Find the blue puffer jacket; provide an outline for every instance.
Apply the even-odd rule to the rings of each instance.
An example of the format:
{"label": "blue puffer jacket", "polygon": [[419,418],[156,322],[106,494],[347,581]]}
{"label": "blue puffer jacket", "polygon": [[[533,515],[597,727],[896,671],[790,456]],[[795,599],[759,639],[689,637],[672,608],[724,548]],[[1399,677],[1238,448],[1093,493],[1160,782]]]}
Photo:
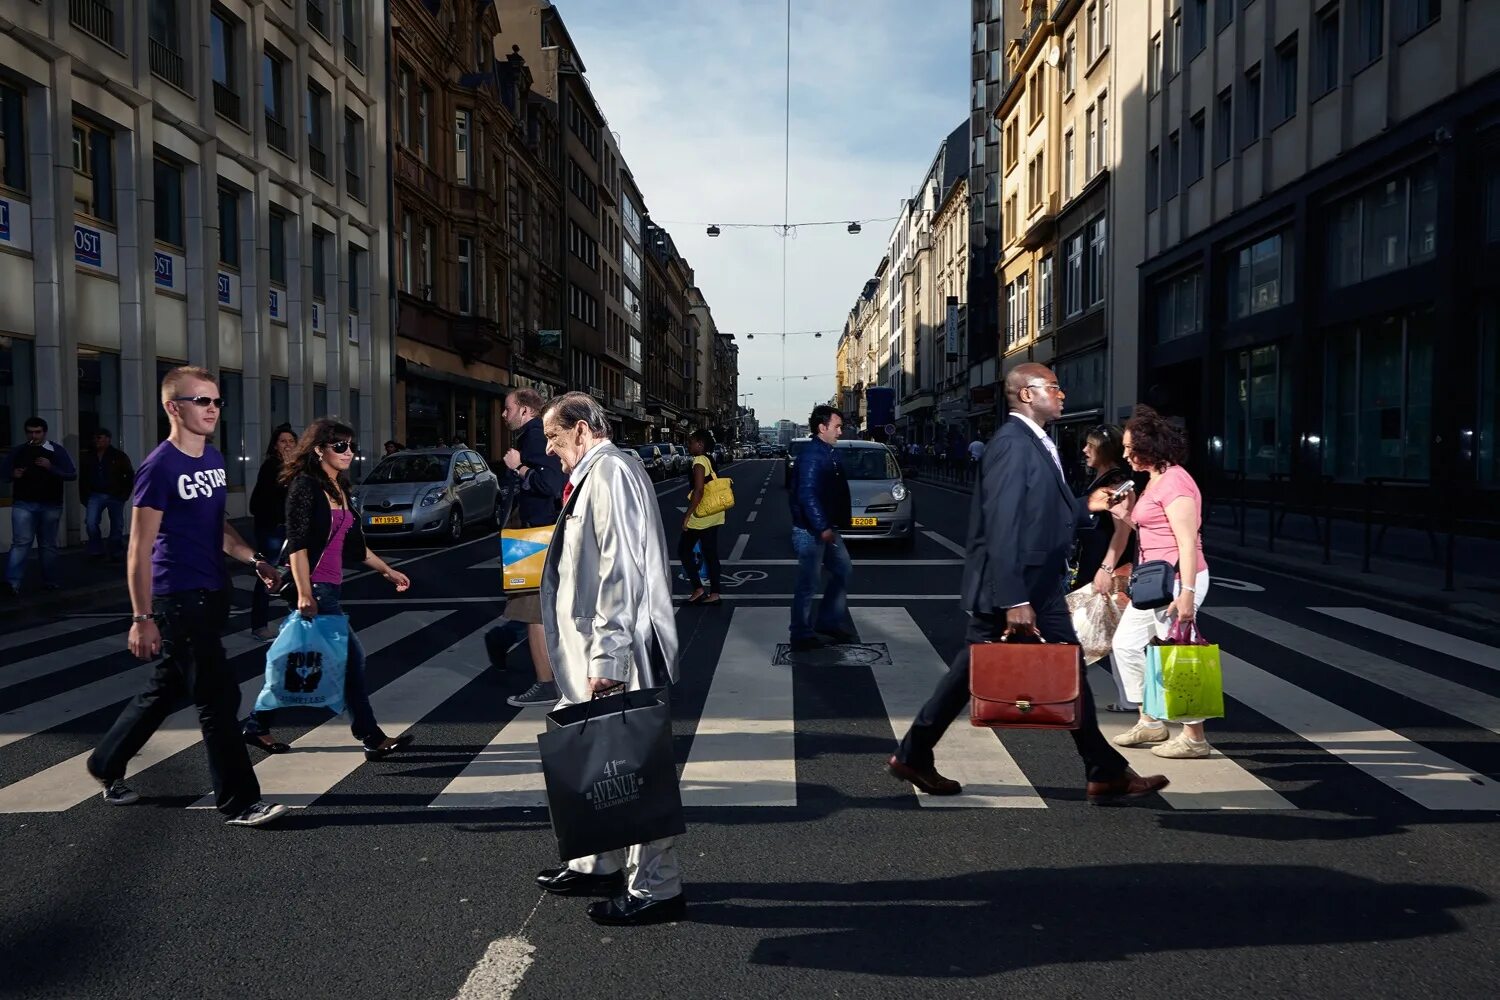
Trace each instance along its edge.
{"label": "blue puffer jacket", "polygon": [[850,514],[850,496],[847,482],[835,455],[835,448],[814,437],[798,456],[795,469],[796,477],[790,495],[790,507],[793,526],[818,534],[829,528],[838,529],[847,527]]}

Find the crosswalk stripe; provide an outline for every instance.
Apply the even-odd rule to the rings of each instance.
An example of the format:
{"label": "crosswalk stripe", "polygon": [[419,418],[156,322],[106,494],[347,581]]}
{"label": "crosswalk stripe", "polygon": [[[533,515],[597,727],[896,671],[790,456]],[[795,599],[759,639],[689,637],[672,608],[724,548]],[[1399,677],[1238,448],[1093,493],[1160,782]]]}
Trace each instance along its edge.
{"label": "crosswalk stripe", "polygon": [[[71,720],[125,700],[139,692],[154,669],[154,664],[146,663],[81,686],[0,714],[0,748],[61,725]],[[238,656],[262,644],[242,632],[225,638],[226,657]],[[124,636],[117,636],[111,642],[124,646]]]}
{"label": "crosswalk stripe", "polygon": [[496,736],[427,806],[434,809],[544,807],[547,801],[537,741],[537,737],[546,730],[546,711],[539,709],[525,709],[509,721]]}
{"label": "crosswalk stripe", "polygon": [[[485,625],[372,693],[371,702],[375,715],[388,735],[401,734],[490,667],[483,636],[490,626]],[[353,772],[364,762],[363,749],[349,736],[347,723],[341,718],[334,718],[292,742],[293,753],[269,756],[256,767],[264,798],[298,808],[310,805]],[[212,807],[212,797],[206,797],[193,805],[198,808]]]}
{"label": "crosswalk stripe", "polygon": [[1402,695],[1407,698],[1469,722],[1500,735],[1500,699],[1465,686],[1267,615],[1252,608],[1230,607],[1202,611],[1203,616],[1227,623],[1280,646],[1302,654]]}
{"label": "crosswalk stripe", "polygon": [[775,638],[783,632],[788,617],[785,609],[755,607],[734,610],[680,781],[684,806],[795,806],[797,802],[793,684],[793,669],[773,666]]}
{"label": "crosswalk stripe", "polygon": [[[0,651],[6,651],[18,648],[24,645],[66,635],[75,632],[96,627],[104,623],[104,619],[99,617],[68,617],[43,625],[12,632],[0,633]],[[117,622],[123,622],[127,615],[122,614],[117,617]]]}
{"label": "crosswalk stripe", "polygon": [[1305,690],[1238,657],[1223,652],[1222,659],[1226,695],[1362,771],[1406,797],[1431,810],[1500,810],[1500,785],[1423,746]]}
{"label": "crosswalk stripe", "polygon": [[[0,814],[32,812],[55,812],[69,809],[98,792],[99,786],[84,768],[91,751],[84,752],[0,789]],[[130,777],[199,743],[202,739],[196,706],[189,706],[170,714],[138,755],[127,764],[126,778]],[[360,637],[368,656],[372,655],[426,626],[447,617],[444,612],[403,612],[361,631]],[[240,703],[242,710],[248,710],[263,686],[263,675],[257,675],[240,684]],[[232,656],[243,641],[233,636],[226,639],[226,652]],[[257,641],[249,641],[249,648],[266,645]],[[136,691],[146,683],[143,675],[136,685]],[[153,667],[147,665],[146,676]]]}
{"label": "crosswalk stripe", "polygon": [[924,530],[923,534],[950,551],[960,555],[966,555],[966,551],[963,546],[932,530]]}
{"label": "crosswalk stripe", "polygon": [[[1294,804],[1266,785],[1232,759],[1215,750],[1212,757],[1204,759],[1175,760],[1156,756],[1147,748],[1117,748],[1138,774],[1164,774],[1171,784],[1159,794],[1176,810],[1287,810],[1297,808]],[[1100,708],[1097,712],[1099,726],[1105,737],[1110,739],[1128,730],[1137,720],[1134,714],[1110,713]],[[1089,668],[1089,679],[1096,706],[1102,706],[1117,696],[1114,682],[1104,669]]]}
{"label": "crosswalk stripe", "polygon": [[[29,658],[7,666],[0,673],[0,690],[66,670],[97,659],[127,652],[126,641],[127,628],[123,626],[116,633],[87,641],[60,653],[56,651]],[[239,627],[232,617],[230,628]]]}
{"label": "crosswalk stripe", "polygon": [[[851,615],[862,641],[886,643],[890,662],[871,665],[894,737],[900,739],[932,692],[934,683],[948,669],[905,608],[851,608]],[[964,785],[965,793],[955,796],[917,795],[923,807],[1043,808],[1047,807],[1001,741],[990,731],[968,725],[961,717],[947,732],[936,749],[936,769]]]}
{"label": "crosswalk stripe", "polygon": [[1314,607],[1310,610],[1444,654],[1465,660],[1474,664],[1494,670],[1500,670],[1500,649],[1368,609],[1355,607]]}

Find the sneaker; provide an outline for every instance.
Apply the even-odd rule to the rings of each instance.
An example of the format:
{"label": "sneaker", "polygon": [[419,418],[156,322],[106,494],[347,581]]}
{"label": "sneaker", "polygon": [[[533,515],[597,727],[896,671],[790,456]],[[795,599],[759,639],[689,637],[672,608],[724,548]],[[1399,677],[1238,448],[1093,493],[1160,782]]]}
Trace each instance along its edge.
{"label": "sneaker", "polygon": [[521,694],[507,698],[507,704],[513,707],[523,708],[544,706],[549,707],[555,706],[559,699],[557,688],[555,682],[542,682],[538,681]]}
{"label": "sneaker", "polygon": [[266,625],[253,629],[251,633],[252,638],[262,642],[273,641],[279,634],[279,630],[275,627],[270,625]]}
{"label": "sneaker", "polygon": [[252,827],[264,825],[275,821],[287,812],[287,807],[279,803],[270,803],[262,800],[250,806],[242,812],[226,820],[226,825]]}
{"label": "sneaker", "polygon": [[1202,741],[1193,740],[1182,734],[1172,739],[1152,747],[1150,752],[1159,757],[1173,759],[1192,759],[1207,758],[1212,755],[1212,748],[1206,740]]}
{"label": "sneaker", "polygon": [[117,779],[105,784],[102,794],[102,798],[105,804],[113,806],[124,806],[134,804],[139,801],[140,797],[138,793],[126,785],[123,779]]}
{"label": "sneaker", "polygon": [[1114,737],[1112,741],[1115,745],[1123,747],[1137,747],[1166,742],[1171,737],[1164,723],[1153,726],[1138,721],[1130,730]]}

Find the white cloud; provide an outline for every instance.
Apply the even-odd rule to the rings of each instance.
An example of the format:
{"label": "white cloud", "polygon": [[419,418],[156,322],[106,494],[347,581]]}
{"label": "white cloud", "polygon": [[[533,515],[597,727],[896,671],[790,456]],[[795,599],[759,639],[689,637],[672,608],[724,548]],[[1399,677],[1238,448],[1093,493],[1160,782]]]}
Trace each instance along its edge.
{"label": "white cloud", "polygon": [[[706,223],[782,221],[785,84],[785,5],[779,0],[668,0],[626,3],[621,0],[562,0],[556,5],[579,49],[591,85],[654,218],[666,225],[694,270],[721,330],[774,331],[782,329],[782,240],[771,230],[726,230],[718,240],[705,236]],[[894,216],[921,180],[940,142],[965,117],[968,85],[967,1],[862,0],[854,4],[824,0],[799,0],[792,9],[789,213],[793,222]],[[883,252],[891,224],[876,222],[854,237],[840,227],[803,228],[787,244],[787,329],[837,329]],[[783,409],[781,340],[740,338],[741,385],[762,421],[804,417],[815,402],[826,401],[834,389],[831,376],[787,382]],[[836,335],[787,339],[785,372],[818,377],[833,372]]]}

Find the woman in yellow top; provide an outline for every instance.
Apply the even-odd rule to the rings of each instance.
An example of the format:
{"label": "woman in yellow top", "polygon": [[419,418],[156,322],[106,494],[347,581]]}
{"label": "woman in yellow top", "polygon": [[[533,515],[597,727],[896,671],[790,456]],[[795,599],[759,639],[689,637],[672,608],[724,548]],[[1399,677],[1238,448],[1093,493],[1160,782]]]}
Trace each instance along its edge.
{"label": "woman in yellow top", "polygon": [[[721,566],[718,548],[719,529],[725,522],[724,512],[701,517],[695,514],[709,478],[715,475],[711,460],[707,456],[714,446],[713,435],[701,427],[691,434],[687,448],[692,458],[690,495],[679,544],[679,558],[689,579],[695,583],[695,589],[687,604],[721,605]],[[709,584],[706,591],[699,584],[702,578],[694,548],[699,548],[707,567]]]}

